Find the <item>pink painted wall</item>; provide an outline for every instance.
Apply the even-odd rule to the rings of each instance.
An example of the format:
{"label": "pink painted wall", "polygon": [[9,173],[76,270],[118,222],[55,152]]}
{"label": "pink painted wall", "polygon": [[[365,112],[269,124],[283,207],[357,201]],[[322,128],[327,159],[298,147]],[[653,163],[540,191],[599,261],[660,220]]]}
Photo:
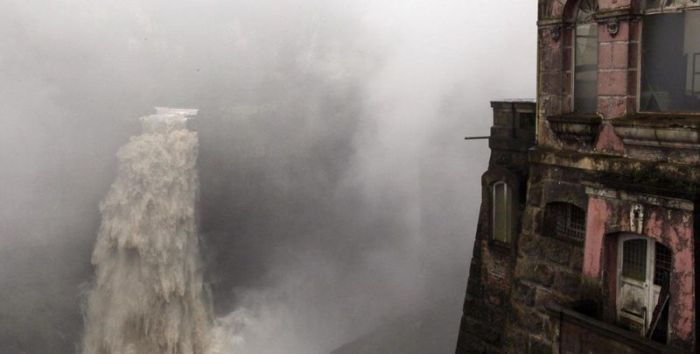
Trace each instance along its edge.
{"label": "pink painted wall", "polygon": [[606,202],[601,199],[589,197],[586,226],[586,236],[584,248],[583,276],[591,280],[601,280],[602,276],[602,265],[601,260],[603,248],[603,243],[605,232],[605,222],[610,219],[610,211]]}
{"label": "pink painted wall", "polygon": [[[667,246],[673,253],[673,269],[671,277],[671,306],[670,321],[672,335],[687,342],[692,339],[695,321],[694,266],[693,218],[690,212],[679,210],[664,209],[659,207],[646,206],[643,234]],[[629,218],[630,202],[590,197],[588,203],[586,239],[584,249],[583,275],[590,282],[604,286],[603,271],[606,267],[604,260],[604,247],[606,235],[630,231]],[[616,271],[611,269],[606,273],[611,277],[616,277]],[[619,211],[613,214],[613,210]]]}

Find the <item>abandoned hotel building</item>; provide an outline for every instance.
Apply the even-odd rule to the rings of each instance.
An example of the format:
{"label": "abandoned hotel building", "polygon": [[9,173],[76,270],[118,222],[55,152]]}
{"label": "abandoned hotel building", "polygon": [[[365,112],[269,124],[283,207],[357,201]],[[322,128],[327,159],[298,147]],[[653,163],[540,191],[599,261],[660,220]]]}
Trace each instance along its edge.
{"label": "abandoned hotel building", "polygon": [[696,232],[700,223],[700,0],[539,0],[538,29],[538,70],[537,101],[493,101],[493,125],[489,141],[491,152],[489,166],[482,178],[482,201],[456,353],[697,353],[697,306],[699,250]]}

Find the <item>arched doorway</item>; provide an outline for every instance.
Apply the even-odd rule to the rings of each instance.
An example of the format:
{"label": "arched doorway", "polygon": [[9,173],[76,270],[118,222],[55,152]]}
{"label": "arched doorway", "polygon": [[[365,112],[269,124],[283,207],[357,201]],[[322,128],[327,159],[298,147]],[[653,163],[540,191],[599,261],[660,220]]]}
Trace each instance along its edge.
{"label": "arched doorway", "polygon": [[669,299],[668,287],[670,279],[672,264],[672,254],[669,248],[651,238],[634,234],[622,234],[618,239],[617,309],[618,321],[643,335],[651,336],[650,330],[663,334],[663,341],[668,327],[666,318]]}

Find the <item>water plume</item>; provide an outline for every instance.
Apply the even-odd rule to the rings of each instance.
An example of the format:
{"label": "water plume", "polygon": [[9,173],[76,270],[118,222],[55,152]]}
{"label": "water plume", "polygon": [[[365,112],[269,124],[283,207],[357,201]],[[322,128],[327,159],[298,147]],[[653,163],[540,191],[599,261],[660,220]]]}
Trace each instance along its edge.
{"label": "water plume", "polygon": [[88,295],[82,349],[84,354],[97,354],[206,353],[212,321],[202,277],[195,212],[198,184],[196,165],[198,146],[198,135],[186,128],[187,116],[196,114],[196,110],[181,110],[158,108],[156,114],[142,118],[143,134],[133,138],[118,151],[119,168],[117,177],[100,207],[102,220],[92,257],[96,272],[94,287]]}

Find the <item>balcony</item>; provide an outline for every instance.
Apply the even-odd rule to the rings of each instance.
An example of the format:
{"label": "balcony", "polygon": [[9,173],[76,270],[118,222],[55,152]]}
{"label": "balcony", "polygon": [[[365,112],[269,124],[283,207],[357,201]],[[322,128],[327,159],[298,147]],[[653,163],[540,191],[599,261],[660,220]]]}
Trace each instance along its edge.
{"label": "balcony", "polygon": [[635,354],[642,353],[646,354],[671,353],[670,349],[665,345],[655,342],[629,331],[601,321],[590,316],[597,311],[593,308],[577,307],[567,308],[557,305],[549,305],[548,310],[553,324],[558,324],[559,340],[559,353],[566,354],[607,354],[611,353],[626,354]]}
{"label": "balcony", "polygon": [[596,138],[600,130],[601,118],[596,115],[561,115],[557,116],[549,116],[547,119],[550,128],[560,142],[567,148],[575,150],[592,150]]}

